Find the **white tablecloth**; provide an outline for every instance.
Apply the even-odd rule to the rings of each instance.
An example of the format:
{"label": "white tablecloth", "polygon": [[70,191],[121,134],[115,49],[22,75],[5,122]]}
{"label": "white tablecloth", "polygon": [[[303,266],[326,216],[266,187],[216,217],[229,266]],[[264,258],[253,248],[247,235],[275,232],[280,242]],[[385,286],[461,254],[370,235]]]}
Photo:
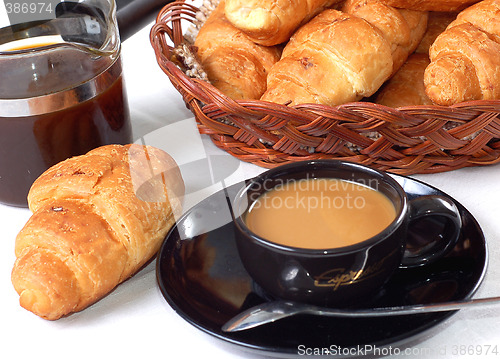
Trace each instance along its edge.
{"label": "white tablecloth", "polygon": [[[14,238],[31,214],[28,210],[0,205],[1,238],[0,243],[0,326],[3,330],[0,349],[7,357],[78,358],[219,358],[258,358],[257,354],[244,351],[200,331],[177,315],[162,297],[156,282],[154,262],[149,265],[106,297],[88,309],[57,321],[46,321],[21,308],[18,303],[18,297],[11,284],[10,275],[14,259]],[[166,150],[182,165],[211,154],[226,155],[197,133],[193,118],[179,95],[157,65],[149,40],[150,25],[123,43],[123,58],[134,132],[135,141],[157,146]],[[415,176],[453,196],[473,214],[483,228],[489,250],[489,267],[486,276],[475,298],[500,294],[500,165],[487,167],[465,169],[447,173]],[[500,306],[461,311],[428,331],[408,345],[410,350],[401,352],[410,358],[500,357]],[[211,184],[209,174],[198,174],[190,172],[183,174],[187,187],[186,208],[190,207],[198,201],[221,188],[221,183]],[[227,163],[238,170],[223,182],[227,185],[262,172],[261,168],[229,158]],[[490,355],[460,355],[472,348],[490,350]]]}

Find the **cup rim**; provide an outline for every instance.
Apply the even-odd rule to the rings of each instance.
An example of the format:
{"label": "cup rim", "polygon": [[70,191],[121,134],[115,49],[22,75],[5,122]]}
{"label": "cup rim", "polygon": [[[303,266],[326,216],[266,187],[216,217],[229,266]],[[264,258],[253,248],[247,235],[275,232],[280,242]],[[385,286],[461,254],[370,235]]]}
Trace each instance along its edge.
{"label": "cup rim", "polygon": [[[319,160],[307,160],[290,163],[273,168],[262,173],[250,179],[248,183],[242,188],[238,192],[233,201],[233,210],[238,210],[240,201],[245,198],[248,190],[257,183],[264,181],[268,178],[277,178],[281,174],[297,172],[306,172],[315,168],[319,169],[324,168],[348,168],[356,171],[374,175],[379,178],[387,182],[393,188],[397,191],[401,200],[401,207],[393,220],[385,229],[373,236],[362,241],[347,246],[319,249],[305,248],[289,246],[273,242],[255,233],[248,228],[242,217],[246,210],[238,214],[234,213],[234,221],[237,229],[242,231],[260,245],[273,250],[297,254],[326,256],[325,255],[342,255],[368,248],[382,241],[396,231],[402,223],[404,221],[408,206],[408,199],[406,193],[399,183],[387,173],[361,164],[342,160],[328,159],[321,159]],[[319,176],[313,178],[337,178],[335,177],[323,177]],[[304,171],[299,171],[300,168],[304,168]]]}

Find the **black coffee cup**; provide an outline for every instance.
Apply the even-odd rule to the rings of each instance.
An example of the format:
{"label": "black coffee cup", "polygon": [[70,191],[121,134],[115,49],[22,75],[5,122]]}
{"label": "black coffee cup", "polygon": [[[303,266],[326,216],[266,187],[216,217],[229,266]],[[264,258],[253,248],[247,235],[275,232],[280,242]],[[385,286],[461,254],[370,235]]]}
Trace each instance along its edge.
{"label": "black coffee cup", "polygon": [[[344,307],[357,304],[381,288],[398,268],[424,266],[445,255],[456,245],[461,229],[461,218],[458,209],[450,199],[437,195],[423,196],[410,200],[401,186],[389,174],[358,164],[335,160],[314,160],[288,164],[271,169],[252,179],[236,196],[233,205],[235,217],[236,241],[241,261],[251,277],[270,297],[328,306]],[[372,237],[352,245],[319,249],[298,248],[275,243],[252,232],[246,224],[245,219],[248,209],[264,193],[287,182],[313,178],[330,178],[348,181],[371,187],[385,195],[392,203],[396,211],[395,219],[381,232]],[[429,217],[445,221],[444,229],[439,241],[409,250],[406,246],[408,227],[416,220]]]}

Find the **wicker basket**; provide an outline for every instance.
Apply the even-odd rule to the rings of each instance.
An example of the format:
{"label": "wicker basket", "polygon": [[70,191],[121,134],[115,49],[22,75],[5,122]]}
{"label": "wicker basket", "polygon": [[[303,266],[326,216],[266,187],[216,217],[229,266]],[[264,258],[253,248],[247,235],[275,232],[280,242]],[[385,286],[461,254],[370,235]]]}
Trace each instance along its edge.
{"label": "wicker basket", "polygon": [[195,23],[199,9],[181,0],[165,6],[159,14],[151,31],[151,41],[159,65],[179,92],[197,120],[199,132],[210,136],[215,145],[241,160],[268,168],[294,161],[317,159],[340,159],[359,163],[398,174],[434,173],[453,170],[470,166],[489,165],[500,161],[500,101],[475,101],[461,103],[450,107],[436,106],[414,106],[395,109],[368,102],[347,103],[336,107],[308,104],[289,106],[254,100],[235,101],[224,95],[206,81],[187,76],[185,68],[177,61],[173,51],[180,46],[190,45],[183,34],[187,24]]}

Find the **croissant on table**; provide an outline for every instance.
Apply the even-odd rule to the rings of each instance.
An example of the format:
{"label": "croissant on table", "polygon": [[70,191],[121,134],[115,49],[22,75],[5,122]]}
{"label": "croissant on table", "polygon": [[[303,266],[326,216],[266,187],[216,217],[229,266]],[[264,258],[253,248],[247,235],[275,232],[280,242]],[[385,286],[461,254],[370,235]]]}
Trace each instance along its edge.
{"label": "croissant on table", "polygon": [[135,273],[155,255],[168,231],[181,211],[181,198],[184,193],[184,184],[178,167],[173,159],[166,153],[154,147],[135,145],[110,145],[97,148],[84,155],[68,159],[50,168],[35,181],[28,195],[28,202],[33,214],[16,238],[15,248],[16,258],[11,277],[15,290],[19,293],[21,306],[45,319],[54,320],[87,307],[109,293],[112,289]]}
{"label": "croissant on table", "polygon": [[295,32],[283,51],[282,58],[272,67],[267,79],[267,90],[260,99],[267,101],[281,103],[318,103],[332,106],[361,99],[373,95],[388,78],[395,73],[417,46],[425,32],[428,12],[396,9],[382,4],[377,0],[347,0],[340,11],[329,9],[325,10]]}
{"label": "croissant on table", "polygon": [[427,94],[434,103],[447,106],[464,101],[500,99],[500,0],[484,0],[460,12],[457,17],[435,41],[430,48],[429,53],[431,62],[425,72],[424,78]]}
{"label": "croissant on table", "polygon": [[211,83],[223,93],[233,99],[259,99],[266,89],[266,81],[267,75],[272,65],[279,60],[282,49],[274,46],[267,47],[255,43],[245,34],[228,22],[224,14],[224,1],[221,1],[200,29],[194,44],[199,60]]}

